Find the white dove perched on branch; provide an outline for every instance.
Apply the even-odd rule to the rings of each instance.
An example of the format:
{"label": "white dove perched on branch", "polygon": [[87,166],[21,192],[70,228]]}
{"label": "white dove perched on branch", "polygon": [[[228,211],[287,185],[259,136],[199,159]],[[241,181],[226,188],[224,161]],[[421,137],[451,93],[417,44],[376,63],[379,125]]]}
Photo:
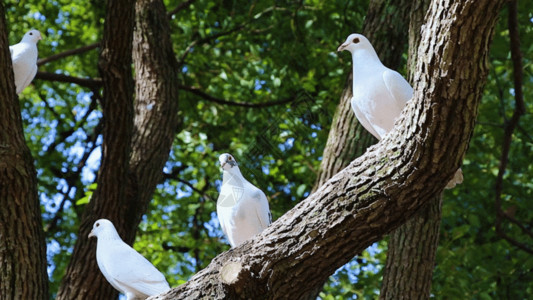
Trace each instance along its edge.
{"label": "white dove perched on branch", "polygon": [[25,34],[19,43],[9,47],[11,55],[15,80],[16,89],[16,93],[19,94],[31,83],[37,72],[37,59],[38,57],[37,42],[42,39],[41,33],[38,30],[32,29]]}
{"label": "white dove perched on branch", "polygon": [[[360,34],[350,34],[345,42],[338,47],[337,51],[347,50],[351,53],[353,64],[353,96],[351,100],[351,105],[354,112],[361,125],[380,141],[394,126],[396,120],[400,115],[407,102],[413,97],[413,89],[409,84],[399,73],[384,66],[381,62],[373,47],[366,37]],[[447,184],[446,188],[452,188],[457,184],[462,183],[463,177],[462,170],[458,169],[451,181]]]}
{"label": "white dove perched on branch", "polygon": [[121,239],[112,222],[106,219],[99,219],[94,223],[93,228],[88,237],[97,237],[97,245],[96,256],[98,265],[104,276],[111,285],[126,296],[127,300],[142,299],[168,291],[170,287],[163,274],[159,271],[145,258]]}
{"label": "white dove perched on branch", "polygon": [[271,216],[268,201],[264,193],[245,179],[241,173],[236,161],[232,155],[226,153],[219,156],[219,161],[220,165],[223,170],[223,180],[220,193],[217,202],[217,215],[223,231],[225,235],[228,239],[232,247],[236,247],[246,240],[263,231],[271,222]]}

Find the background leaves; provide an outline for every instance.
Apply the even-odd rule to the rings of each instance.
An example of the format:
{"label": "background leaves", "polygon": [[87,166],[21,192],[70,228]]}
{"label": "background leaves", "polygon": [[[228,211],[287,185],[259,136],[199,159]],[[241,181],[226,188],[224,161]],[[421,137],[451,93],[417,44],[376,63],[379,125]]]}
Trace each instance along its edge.
{"label": "background leaves", "polygon": [[[334,111],[350,66],[349,58],[334,51],[350,32],[360,32],[368,1],[252,1],[245,3],[234,1],[191,1],[190,5],[170,16],[175,53],[181,64],[184,85],[179,98],[183,130],[177,133],[172,151],[164,170],[166,179],[160,183],[137,234],[135,247],[163,271],[172,286],[176,286],[207,265],[215,255],[229,248],[216,219],[215,204],[222,175],[217,165],[218,154],[231,152],[239,162],[244,175],[267,193],[275,220],[308,195],[314,182]],[[512,77],[506,11],[496,29],[490,59],[491,71],[480,110],[476,129],[464,162],[465,183],[448,193],[444,200],[442,227],[432,292],[437,298],[525,298],[532,293],[533,259],[531,255],[512,246],[495,234],[494,184],[499,164],[504,123],[511,115],[514,108]],[[27,141],[36,161],[44,226],[47,237],[51,292],[56,290],[70,256],[76,236],[79,217],[92,190],[99,163],[101,136],[100,89],[66,82],[37,79],[20,96]],[[16,44],[27,29],[37,28],[46,36],[38,45],[40,58],[99,42],[105,14],[103,0],[88,1],[6,1],[10,44]],[[519,1],[519,18],[524,70],[524,92],[527,108],[514,135],[502,195],[503,209],[523,221],[530,230],[533,218],[532,202],[533,148],[531,106],[530,99],[533,93],[533,3]],[[386,241],[376,245],[336,273],[319,296],[325,299],[376,298],[380,283],[380,271],[385,258]],[[99,52],[95,49],[40,65],[39,71],[98,80],[97,57]],[[532,245],[531,239],[512,225],[504,224],[505,230],[514,237]],[[169,12],[180,4],[165,0]],[[270,105],[284,100],[284,104]]]}

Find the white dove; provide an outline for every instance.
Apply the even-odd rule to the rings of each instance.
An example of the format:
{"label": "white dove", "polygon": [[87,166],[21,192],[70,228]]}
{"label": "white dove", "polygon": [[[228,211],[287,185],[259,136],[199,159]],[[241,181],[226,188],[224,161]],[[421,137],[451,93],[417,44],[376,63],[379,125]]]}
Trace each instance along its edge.
{"label": "white dove", "polygon": [[[413,89],[409,84],[399,73],[384,66],[381,62],[373,47],[366,37],[360,34],[354,34],[349,35],[344,43],[339,46],[337,51],[347,50],[352,54],[353,70],[353,96],[351,100],[351,105],[354,112],[361,125],[380,141],[394,126],[396,120],[400,115],[407,102],[413,97]],[[458,169],[453,178],[447,185],[446,188],[452,188],[457,184],[462,183],[463,177],[462,170]]]}
{"label": "white dove", "polygon": [[246,240],[263,231],[271,222],[271,215],[267,198],[263,192],[245,179],[242,175],[236,161],[232,155],[226,153],[219,156],[219,161],[220,165],[223,170],[223,180],[219,196],[217,202],[217,215],[223,232],[228,239],[232,247],[236,247]]}
{"label": "white dove", "polygon": [[104,276],[111,285],[126,296],[127,300],[142,299],[168,291],[170,287],[163,274],[159,271],[145,258],[121,239],[112,222],[106,219],[99,219],[94,223],[93,228],[88,237],[97,237],[96,259],[99,267]]}
{"label": "white dove", "polygon": [[32,29],[25,34],[19,43],[9,47],[11,55],[15,80],[16,89],[16,93],[19,94],[31,83],[37,72],[37,59],[38,57],[37,42],[42,39],[41,33],[38,30]]}

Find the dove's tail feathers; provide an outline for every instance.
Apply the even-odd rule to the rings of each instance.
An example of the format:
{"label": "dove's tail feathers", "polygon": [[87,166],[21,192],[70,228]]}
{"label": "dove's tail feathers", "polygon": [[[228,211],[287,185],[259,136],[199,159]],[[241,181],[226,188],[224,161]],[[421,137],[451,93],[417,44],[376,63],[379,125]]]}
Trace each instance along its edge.
{"label": "dove's tail feathers", "polygon": [[462,169],[460,168],[459,168],[454,175],[454,176],[448,183],[445,188],[446,189],[451,189],[455,187],[457,185],[462,183],[464,178],[463,177]]}

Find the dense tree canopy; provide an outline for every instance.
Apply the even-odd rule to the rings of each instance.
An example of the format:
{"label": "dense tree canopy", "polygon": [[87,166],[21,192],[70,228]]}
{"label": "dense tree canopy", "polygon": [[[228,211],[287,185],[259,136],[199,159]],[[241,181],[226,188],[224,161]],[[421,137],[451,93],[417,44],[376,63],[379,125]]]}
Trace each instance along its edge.
{"label": "dense tree canopy", "polygon": [[[335,110],[352,65],[348,53],[336,54],[336,49],[349,33],[362,31],[369,1],[252,1],[245,4],[235,1],[188,1],[165,1],[174,61],[168,77],[174,78],[179,97],[170,90],[164,95],[174,95],[179,103],[173,143],[161,176],[136,233],[134,247],[164,273],[171,286],[176,287],[207,266],[213,258],[229,248],[216,219],[216,201],[221,180],[218,155],[225,152],[232,153],[240,163],[243,174],[267,194],[274,221],[309,196],[315,182]],[[515,13],[511,6],[504,6],[496,26],[488,62],[489,74],[477,115],[476,126],[463,162],[464,184],[444,193],[440,237],[431,291],[437,298],[524,298],[533,292],[533,242],[532,223],[533,171],[532,104],[526,100],[533,97],[533,2],[520,0]],[[19,96],[25,137],[37,170],[37,184],[47,248],[50,297],[54,299],[64,278],[76,240],[87,238],[78,234],[84,212],[96,192],[101,160],[106,107],[104,88],[112,89],[99,67],[107,8],[106,1],[9,1],[4,4],[9,44],[16,44],[27,29],[38,28],[45,37],[39,44],[39,72],[33,83]],[[323,299],[374,298],[379,292],[387,245],[386,239],[369,248],[332,275],[319,296]],[[399,71],[406,75],[407,43]],[[134,58],[131,80],[141,72]],[[139,96],[142,90],[136,89],[132,96]],[[83,259],[95,262],[92,256]]]}

